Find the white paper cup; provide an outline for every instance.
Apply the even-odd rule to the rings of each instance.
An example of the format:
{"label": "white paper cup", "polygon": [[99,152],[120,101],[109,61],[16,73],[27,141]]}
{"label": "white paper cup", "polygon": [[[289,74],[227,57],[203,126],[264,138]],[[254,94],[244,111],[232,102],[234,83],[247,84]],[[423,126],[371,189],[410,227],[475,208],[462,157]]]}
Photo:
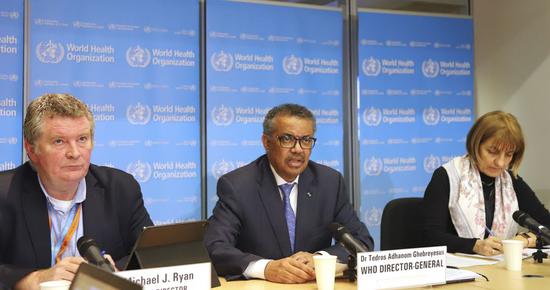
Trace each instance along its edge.
{"label": "white paper cup", "polygon": [[521,271],[522,261],[523,241],[515,240],[503,240],[502,242],[504,254],[505,265],[507,270],[514,271]]}
{"label": "white paper cup", "polygon": [[318,290],[333,290],[334,288],[335,275],[336,259],[338,257],[331,255],[313,255],[316,276],[316,281]]}
{"label": "white paper cup", "polygon": [[56,280],[52,281],[49,281],[40,283],[40,290],[68,290],[71,284],[71,282],[66,280]]}

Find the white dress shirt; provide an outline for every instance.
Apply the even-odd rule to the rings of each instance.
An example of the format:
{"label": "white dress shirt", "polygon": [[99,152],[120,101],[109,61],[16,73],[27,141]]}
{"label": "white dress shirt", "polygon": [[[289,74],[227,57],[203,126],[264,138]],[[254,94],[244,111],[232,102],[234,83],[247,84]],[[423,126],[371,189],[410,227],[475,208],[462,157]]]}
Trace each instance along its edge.
{"label": "white dress shirt", "polygon": [[[265,269],[268,263],[273,260],[269,259],[259,259],[261,260],[251,261],[243,273],[243,276],[248,279],[256,278],[265,280]],[[270,167],[275,178],[280,194],[281,200],[283,200],[283,193],[279,186],[283,184],[289,183],[293,183],[297,184],[293,187],[289,196],[290,204],[296,216],[297,213],[297,200],[298,190],[299,182],[298,184],[299,176],[296,177],[296,179],[290,182],[285,181],[282,177],[279,176],[271,164],[270,163]]]}

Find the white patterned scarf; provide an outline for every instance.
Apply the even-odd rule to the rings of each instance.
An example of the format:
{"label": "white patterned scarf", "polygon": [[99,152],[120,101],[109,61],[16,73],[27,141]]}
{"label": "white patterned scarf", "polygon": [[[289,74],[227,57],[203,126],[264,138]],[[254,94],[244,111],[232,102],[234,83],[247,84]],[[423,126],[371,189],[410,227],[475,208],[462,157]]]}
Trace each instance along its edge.
{"label": "white patterned scarf", "polygon": [[[483,239],[486,231],[485,202],[480,174],[476,166],[470,162],[470,159],[466,156],[456,157],[442,166],[446,169],[449,178],[450,186],[449,201],[448,205],[452,221],[459,236],[465,238],[472,238]],[[494,216],[491,230],[494,235],[502,239],[512,238],[518,232],[518,225],[513,221],[512,214],[519,209],[516,194],[514,190],[511,176],[505,169],[502,174],[495,179],[495,205]]]}

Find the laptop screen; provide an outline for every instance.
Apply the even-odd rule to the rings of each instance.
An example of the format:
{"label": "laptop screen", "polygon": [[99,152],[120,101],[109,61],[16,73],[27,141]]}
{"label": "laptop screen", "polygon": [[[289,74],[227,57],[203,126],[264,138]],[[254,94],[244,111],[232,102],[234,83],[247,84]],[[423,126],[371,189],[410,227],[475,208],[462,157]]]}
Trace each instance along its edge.
{"label": "laptop screen", "polygon": [[[129,270],[182,265],[210,262],[208,253],[203,243],[203,238],[207,225],[207,221],[197,221],[167,224],[146,227],[138,238],[126,265],[125,270]],[[212,266],[211,276],[211,287],[221,286],[215,270]]]}

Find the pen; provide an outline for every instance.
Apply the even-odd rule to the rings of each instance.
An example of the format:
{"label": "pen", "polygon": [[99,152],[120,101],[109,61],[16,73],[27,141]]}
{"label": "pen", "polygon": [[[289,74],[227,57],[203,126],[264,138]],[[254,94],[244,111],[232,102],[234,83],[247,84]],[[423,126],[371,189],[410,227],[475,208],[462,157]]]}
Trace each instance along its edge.
{"label": "pen", "polygon": [[486,224],[485,227],[485,229],[489,236],[495,236],[494,233],[491,231],[492,230],[488,228]]}

